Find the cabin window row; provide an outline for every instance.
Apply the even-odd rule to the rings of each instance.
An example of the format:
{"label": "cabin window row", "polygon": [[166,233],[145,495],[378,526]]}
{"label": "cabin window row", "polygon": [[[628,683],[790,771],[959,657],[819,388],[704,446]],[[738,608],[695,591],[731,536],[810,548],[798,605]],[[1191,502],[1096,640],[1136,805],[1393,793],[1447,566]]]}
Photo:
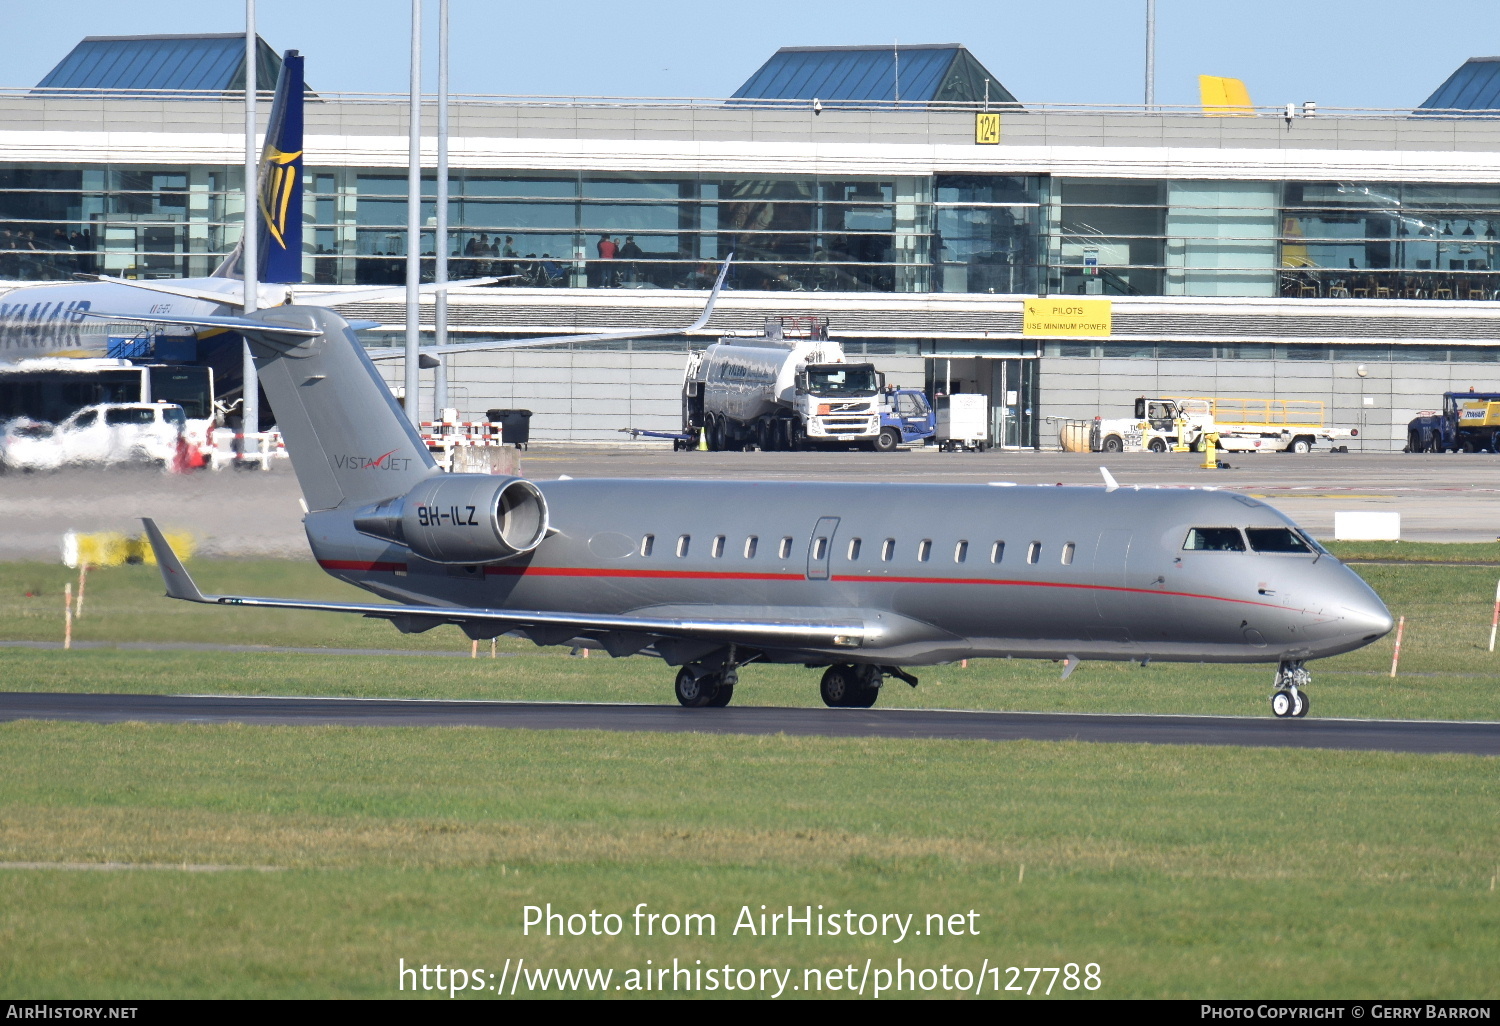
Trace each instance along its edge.
{"label": "cabin window row", "polygon": [[[1211,548],[1225,543],[1221,536],[1209,534],[1199,538],[1191,532],[1184,548]],[[813,540],[812,559],[822,561],[830,556],[830,539],[821,535]],[[959,540],[953,545],[952,558],[954,563],[967,563],[972,548],[968,540]],[[728,550],[727,535],[714,535],[709,544],[711,558],[723,558]],[[885,538],[879,546],[879,558],[883,563],[895,560],[897,543],[895,538]],[[847,542],[844,559],[853,562],[860,560],[864,547],[863,539],[856,537]],[[1034,566],[1042,561],[1044,545],[1039,541],[1032,541],[1026,546],[1025,561]],[[1005,541],[995,541],[988,548],[989,563],[1000,565],[1005,557],[1006,545]],[[923,539],[918,543],[916,555],[919,562],[931,562],[935,543],[930,539]],[[759,536],[746,536],[741,552],[744,559],[755,559],[759,546]],[[691,534],[682,534],[676,540],[675,555],[680,558],[688,557],[691,549]],[[795,539],[791,536],[783,536],[777,547],[778,558],[785,560],[791,557]],[[651,557],[655,549],[656,537],[652,533],[642,537],[638,551],[642,557]],[[1073,565],[1076,548],[1075,543],[1070,541],[1061,546],[1059,561],[1063,565]],[[1222,529],[1194,529],[1194,532],[1211,532]]]}

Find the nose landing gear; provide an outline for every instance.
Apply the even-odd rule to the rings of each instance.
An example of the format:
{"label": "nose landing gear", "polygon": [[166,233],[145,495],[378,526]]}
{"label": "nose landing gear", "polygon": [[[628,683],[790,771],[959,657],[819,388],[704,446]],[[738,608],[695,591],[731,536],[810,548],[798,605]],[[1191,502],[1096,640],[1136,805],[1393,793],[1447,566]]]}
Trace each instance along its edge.
{"label": "nose landing gear", "polygon": [[1304,690],[1310,683],[1310,672],[1306,670],[1302,660],[1282,662],[1278,668],[1275,680],[1276,690],[1271,697],[1272,714],[1279,718],[1300,718],[1306,716],[1310,708],[1310,697]]}

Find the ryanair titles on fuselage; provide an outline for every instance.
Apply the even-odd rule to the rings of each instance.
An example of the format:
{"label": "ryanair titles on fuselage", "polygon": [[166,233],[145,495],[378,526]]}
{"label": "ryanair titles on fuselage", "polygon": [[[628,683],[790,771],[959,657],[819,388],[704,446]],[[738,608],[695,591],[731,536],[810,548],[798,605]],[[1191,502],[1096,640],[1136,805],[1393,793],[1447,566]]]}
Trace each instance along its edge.
{"label": "ryanair titles on fuselage", "polygon": [[0,304],[0,353],[64,348],[81,343],[83,333],[81,327],[91,306],[90,300]]}

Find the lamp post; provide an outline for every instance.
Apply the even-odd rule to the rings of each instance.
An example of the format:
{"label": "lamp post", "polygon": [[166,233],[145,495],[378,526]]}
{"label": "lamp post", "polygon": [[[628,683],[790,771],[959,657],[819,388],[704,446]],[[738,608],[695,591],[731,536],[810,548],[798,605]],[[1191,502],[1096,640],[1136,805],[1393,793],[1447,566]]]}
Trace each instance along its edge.
{"label": "lamp post", "polygon": [[420,371],[418,350],[420,343],[420,285],[421,187],[420,118],[422,54],[421,48],[422,0],[412,0],[409,97],[409,148],[406,265],[406,312],[404,381],[405,385],[405,410],[409,420],[420,427]]}
{"label": "lamp post", "polygon": [[[258,158],[257,145],[257,44],[255,0],[246,0],[245,55],[245,145],[244,168],[244,209],[241,248],[244,313],[250,315],[258,309],[258,259],[259,193],[257,175]],[[244,442],[259,432],[259,400],[257,372],[248,342],[242,341],[242,373],[241,434]]]}

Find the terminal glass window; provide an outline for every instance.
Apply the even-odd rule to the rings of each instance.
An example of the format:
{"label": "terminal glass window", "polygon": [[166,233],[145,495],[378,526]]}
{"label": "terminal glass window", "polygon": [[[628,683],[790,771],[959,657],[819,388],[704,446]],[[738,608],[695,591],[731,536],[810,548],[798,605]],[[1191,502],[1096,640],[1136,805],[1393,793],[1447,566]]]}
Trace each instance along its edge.
{"label": "terminal glass window", "polygon": [[1052,290],[1057,293],[1106,296],[1162,294],[1165,253],[1166,211],[1166,187],[1164,182],[1106,179],[1064,179],[1055,183],[1053,205],[1050,216],[1056,229],[1052,233]]}
{"label": "terminal glass window", "polygon": [[1035,292],[1038,274],[1042,178],[988,175],[938,175],[935,180],[932,232],[928,241],[930,291],[1011,294]]}
{"label": "terminal glass window", "polygon": [[1495,263],[1495,245],[1500,239],[1500,186],[1486,185],[1357,182],[1287,183],[1280,227],[1280,295],[1295,297],[1445,299],[1479,300],[1494,298],[1500,285]]}

